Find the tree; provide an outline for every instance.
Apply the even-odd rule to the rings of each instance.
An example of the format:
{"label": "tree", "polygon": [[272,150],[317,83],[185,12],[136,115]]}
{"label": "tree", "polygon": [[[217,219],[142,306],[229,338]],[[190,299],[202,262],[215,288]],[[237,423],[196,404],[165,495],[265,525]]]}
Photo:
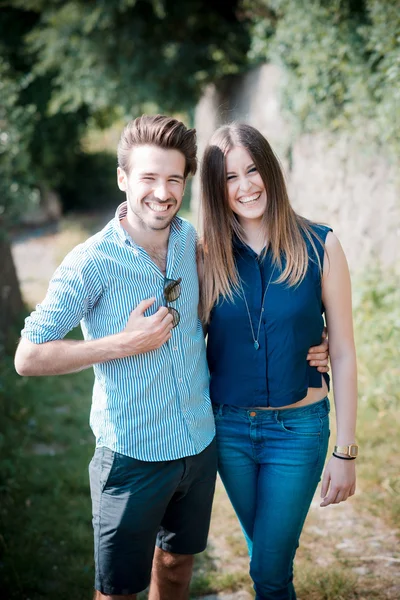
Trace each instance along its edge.
{"label": "tree", "polygon": [[[126,114],[134,116],[146,110],[172,112],[192,110],[205,84],[226,74],[240,70],[246,63],[246,53],[249,46],[249,35],[243,23],[236,16],[237,2],[226,3],[222,0],[123,0],[88,2],[84,0],[10,0],[2,3],[0,35],[2,40],[1,55],[7,59],[11,73],[10,84],[14,85],[13,110],[24,110],[29,131],[22,127],[15,132],[23,136],[27,162],[24,169],[17,171],[14,165],[7,168],[12,178],[18,173],[19,185],[57,187],[65,180],[71,180],[79,157],[80,141],[90,119],[98,125],[107,126],[118,117]],[[11,187],[6,196],[12,199]]]}
{"label": "tree", "polygon": [[[54,74],[54,87],[50,107],[50,111],[76,111],[84,105],[101,114],[119,105],[131,114],[136,114],[151,103],[167,113],[191,109],[197,100],[205,83],[215,80],[227,73],[236,72],[246,64],[246,54],[249,44],[249,36],[242,22],[236,16],[237,3],[221,0],[116,0],[109,2],[89,2],[82,0],[62,2],[55,0],[45,2],[39,1],[29,3],[31,8],[35,6],[41,11],[38,21],[27,37],[27,47],[37,58],[33,75]],[[14,6],[26,6],[26,2],[17,1]]]}

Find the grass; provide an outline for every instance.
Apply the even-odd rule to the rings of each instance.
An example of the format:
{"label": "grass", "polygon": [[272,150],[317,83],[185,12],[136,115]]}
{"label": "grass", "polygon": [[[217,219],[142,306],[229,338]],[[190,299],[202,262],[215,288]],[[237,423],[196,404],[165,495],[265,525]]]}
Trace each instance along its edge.
{"label": "grass", "polygon": [[[93,570],[91,514],[87,469],[94,447],[94,439],[88,424],[93,376],[91,369],[73,375],[44,378],[20,378],[14,373],[11,352],[0,360],[0,567],[1,597],[13,600],[80,600],[92,598]],[[354,501],[354,506],[380,516],[392,529],[400,530],[400,483],[397,463],[400,417],[399,372],[400,324],[400,295],[394,275],[373,272],[354,282],[356,333],[359,365],[360,399],[358,434],[361,452],[357,460],[359,485],[362,492]],[[387,598],[384,580],[373,574],[357,577],[339,551],[330,545],[333,541],[313,534],[311,527],[305,530],[296,568],[296,588],[300,600],[354,600]],[[220,488],[216,495],[209,548],[198,558],[192,585],[192,597],[218,592],[251,589],[245,545],[232,510],[223,492]],[[67,221],[61,232],[59,253],[65,254],[68,245],[77,243],[87,236],[88,225],[77,226]],[[329,566],[319,563],[319,551],[323,545],[328,546]]]}
{"label": "grass", "polygon": [[296,592],[299,598],[307,598],[307,600],[359,600],[360,597],[357,591],[357,581],[355,576],[350,573],[348,568],[335,566],[328,569],[313,566],[311,562],[306,565],[302,565],[302,569],[296,569],[296,577],[295,581],[296,587]]}
{"label": "grass", "polygon": [[89,370],[73,376],[41,378],[20,378],[14,373],[11,357],[2,359],[0,370],[2,389],[0,405],[1,434],[0,443],[0,556],[0,574],[2,597],[17,600],[51,598],[89,598],[88,592],[92,586],[92,534],[87,469],[93,450],[93,438],[88,423],[92,375]]}

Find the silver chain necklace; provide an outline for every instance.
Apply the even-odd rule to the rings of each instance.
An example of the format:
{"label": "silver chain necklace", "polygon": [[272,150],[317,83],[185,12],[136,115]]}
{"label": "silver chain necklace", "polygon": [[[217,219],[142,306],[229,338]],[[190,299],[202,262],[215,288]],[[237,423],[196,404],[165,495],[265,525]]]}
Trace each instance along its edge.
{"label": "silver chain necklace", "polygon": [[239,281],[244,301],[246,306],[254,344],[253,343],[254,347],[257,351],[260,348],[259,339],[260,330],[262,318],[264,310],[264,301],[274,273],[276,265],[275,264],[263,295],[260,315],[257,332],[257,337],[255,337],[254,332],[253,326],[249,309],[246,297],[240,277],[239,276]]}

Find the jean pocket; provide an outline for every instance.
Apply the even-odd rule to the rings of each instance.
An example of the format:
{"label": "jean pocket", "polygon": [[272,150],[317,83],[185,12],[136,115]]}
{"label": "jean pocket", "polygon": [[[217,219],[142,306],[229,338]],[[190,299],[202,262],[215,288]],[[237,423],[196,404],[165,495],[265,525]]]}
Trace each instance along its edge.
{"label": "jean pocket", "polygon": [[101,492],[104,492],[110,480],[112,472],[115,467],[116,457],[116,453],[104,446],[101,458],[100,477],[100,482]]}
{"label": "jean pocket", "polygon": [[277,417],[282,429],[286,432],[294,436],[313,437],[321,436],[322,424],[321,420],[318,414],[312,414],[306,418],[303,417],[297,418],[293,414],[292,410],[292,414],[288,416],[281,414]]}

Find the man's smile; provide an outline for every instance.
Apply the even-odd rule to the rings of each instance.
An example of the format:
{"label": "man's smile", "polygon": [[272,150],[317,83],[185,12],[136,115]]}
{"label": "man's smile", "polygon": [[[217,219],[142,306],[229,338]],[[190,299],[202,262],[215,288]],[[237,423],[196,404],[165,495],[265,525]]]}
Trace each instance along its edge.
{"label": "man's smile", "polygon": [[157,212],[165,212],[173,205],[169,204],[160,204],[152,202],[147,202],[146,204],[152,211]]}

